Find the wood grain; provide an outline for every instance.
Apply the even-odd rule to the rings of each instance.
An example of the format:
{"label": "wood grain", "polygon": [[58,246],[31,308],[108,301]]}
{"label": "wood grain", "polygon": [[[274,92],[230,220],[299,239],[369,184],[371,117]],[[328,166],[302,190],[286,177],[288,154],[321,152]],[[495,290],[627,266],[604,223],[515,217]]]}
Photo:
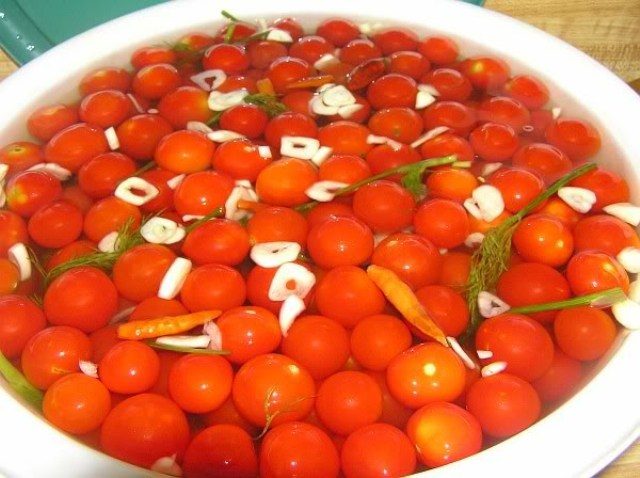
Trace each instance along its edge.
{"label": "wood grain", "polygon": [[[529,23],[565,40],[598,60],[626,81],[640,80],[640,0],[537,0],[533,1],[513,0],[486,0],[486,7],[501,12]],[[640,442],[637,442],[599,475],[600,478],[636,478],[640,476]],[[0,80],[15,71],[16,67],[6,55],[0,51]]]}

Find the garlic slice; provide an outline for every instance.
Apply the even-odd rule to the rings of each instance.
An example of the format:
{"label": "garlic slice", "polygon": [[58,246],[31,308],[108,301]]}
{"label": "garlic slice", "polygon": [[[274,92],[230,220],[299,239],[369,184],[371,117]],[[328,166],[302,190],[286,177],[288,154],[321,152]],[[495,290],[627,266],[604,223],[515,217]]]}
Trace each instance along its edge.
{"label": "garlic slice", "polygon": [[614,316],[619,323],[627,329],[636,330],[640,329],[640,304],[632,300],[628,299],[612,305],[611,310]]}
{"label": "garlic slice", "polygon": [[28,167],[28,171],[40,171],[45,172],[49,174],[57,179],[61,181],[65,181],[72,176],[72,172],[56,163],[39,163],[29,168]]}
{"label": "garlic slice", "polygon": [[266,158],[269,159],[273,157],[272,152],[270,147],[266,145],[259,145],[257,149],[258,149],[258,153],[262,158]]}
{"label": "garlic slice", "polygon": [[323,71],[329,67],[340,63],[336,56],[330,53],[326,53],[319,58],[314,64],[314,68],[320,71]]}
{"label": "garlic slice", "polygon": [[241,134],[234,131],[228,130],[217,130],[211,132],[206,135],[211,141],[218,143],[222,143],[237,139],[243,139],[246,137]]}
{"label": "garlic slice", "polygon": [[188,130],[202,133],[206,135],[213,132],[213,129],[206,124],[202,122],[196,121],[188,121],[186,125],[186,129]]}
{"label": "garlic slice", "polygon": [[504,201],[501,193],[496,187],[485,184],[474,189],[472,193],[472,197],[465,200],[463,204],[466,210],[476,218],[488,222],[493,221],[503,213],[505,208]]}
{"label": "garlic slice", "polygon": [[562,112],[562,108],[558,107],[553,107],[551,110],[552,116],[554,120],[558,119],[561,116]]}
{"label": "garlic slice", "polygon": [[165,274],[159,287],[158,296],[159,298],[169,300],[174,298],[178,295],[188,276],[192,268],[192,262],[189,260],[178,256],[173,262]]}
{"label": "garlic slice", "polygon": [[118,235],[118,231],[112,231],[104,236],[99,242],[97,246],[98,250],[102,252],[108,253],[115,252]]}
{"label": "garlic slice", "polygon": [[563,187],[558,190],[557,195],[568,205],[577,212],[584,213],[589,212],[597,200],[596,194],[592,191],[588,189],[577,187]]}
{"label": "garlic slice", "polygon": [[6,193],[4,188],[4,184],[0,184],[0,208],[4,207],[6,203]]}
{"label": "garlic slice", "polygon": [[428,93],[433,96],[436,97],[440,96],[439,92],[433,85],[429,84],[418,84],[417,87],[418,90],[424,92]]}
{"label": "garlic slice", "polygon": [[631,282],[629,286],[628,294],[627,295],[630,300],[640,303],[640,280],[636,280],[632,282]]}
{"label": "garlic slice", "polygon": [[291,35],[288,31],[281,29],[275,28],[271,28],[266,36],[266,40],[283,43],[292,43],[293,39]]}
{"label": "garlic slice", "polygon": [[176,460],[178,455],[174,454],[168,457],[162,457],[158,459],[151,465],[150,469],[155,472],[175,477],[183,477],[183,472],[180,466]]}
{"label": "garlic slice", "polygon": [[19,269],[20,279],[22,281],[28,280],[31,276],[32,272],[32,266],[30,256],[25,244],[19,242],[12,245],[7,251],[7,259],[11,262]]}
{"label": "garlic slice", "polygon": [[314,95],[309,102],[309,109],[314,113],[318,115],[329,116],[336,115],[339,111],[339,107],[335,106],[329,106],[324,103],[320,95]]}
{"label": "garlic slice", "polygon": [[[114,196],[134,206],[140,206],[147,203],[159,195],[159,190],[152,184],[140,177],[133,176],[121,181],[115,189]],[[135,194],[132,190],[137,190],[142,192],[142,195]]]}
{"label": "garlic slice", "polygon": [[280,241],[276,242],[267,242],[255,244],[252,248],[250,254],[250,258],[258,265],[265,268],[274,268],[296,260],[301,251],[301,246],[296,242],[291,242]]}
{"label": "garlic slice", "polygon": [[127,96],[138,113],[142,114],[146,112],[144,110],[142,107],[139,102],[133,94],[129,93],[128,92]]}
{"label": "garlic slice", "polygon": [[159,112],[159,110],[155,108],[151,108],[147,110],[147,113],[150,114],[158,114]]}
{"label": "garlic slice", "polygon": [[424,143],[446,132],[450,131],[450,128],[445,126],[439,126],[430,130],[423,134],[413,142],[409,145],[413,148],[416,148],[420,146]]}
{"label": "garlic slice", "polygon": [[293,324],[295,320],[306,308],[304,300],[295,295],[289,295],[283,302],[279,312],[279,323],[282,335],[286,337],[290,328]]}
{"label": "garlic slice", "polygon": [[479,359],[484,360],[485,360],[489,359],[493,357],[493,352],[492,352],[489,350],[485,350],[479,349],[481,350],[477,350],[476,353]]}
{"label": "garlic slice", "polygon": [[455,337],[447,336],[446,339],[449,344],[451,348],[459,357],[462,360],[466,367],[472,370],[476,368],[476,364],[464,350],[456,339]]}
{"label": "garlic slice", "polygon": [[271,282],[268,293],[269,299],[273,301],[284,301],[289,295],[295,295],[302,299],[304,299],[314,286],[316,281],[315,275],[305,267],[293,262],[281,265],[278,269]]}
{"label": "garlic slice", "polygon": [[[223,70],[219,69],[212,69],[210,70],[206,70],[191,76],[190,79],[199,87],[205,91],[210,91],[215,90],[225,82],[227,78],[226,74]],[[207,81],[209,80],[214,80],[211,82]]]}
{"label": "garlic slice", "polygon": [[210,339],[209,335],[172,335],[170,336],[162,336],[155,339],[155,342],[162,345],[166,345],[178,347],[184,347],[204,349],[209,347]]}
{"label": "garlic slice", "polygon": [[630,273],[640,273],[640,248],[634,247],[625,247],[617,254],[616,258],[625,270]]}
{"label": "garlic slice", "polygon": [[222,334],[220,329],[216,322],[212,321],[207,321],[203,326],[203,333],[207,335],[210,340],[208,348],[212,350],[222,350]]}
{"label": "garlic slice", "polygon": [[423,109],[434,103],[436,100],[435,96],[428,92],[423,90],[418,90],[416,96],[415,105],[415,109],[420,110],[418,109]]}
{"label": "garlic slice", "polygon": [[311,159],[312,163],[319,167],[325,161],[333,154],[333,148],[326,146],[321,146]]}
{"label": "garlic slice", "polygon": [[497,162],[492,162],[484,164],[481,172],[481,176],[483,177],[487,177],[489,176],[498,170],[503,167],[503,163]]}
{"label": "garlic slice", "polygon": [[603,208],[604,212],[636,227],[640,226],[640,207],[630,203],[616,203],[608,205]]}
{"label": "garlic slice", "polygon": [[180,174],[168,180],[166,183],[170,189],[175,190],[182,182],[185,179],[186,175],[184,174]]}
{"label": "garlic slice", "polygon": [[211,91],[208,98],[208,105],[210,110],[215,111],[223,111],[239,104],[243,103],[245,97],[250,93],[245,89],[239,89],[224,93],[217,91]]}
{"label": "garlic slice", "polygon": [[489,364],[481,368],[481,373],[482,377],[488,377],[504,371],[507,367],[507,363],[504,361],[497,361]]}
{"label": "garlic slice", "polygon": [[155,244],[173,244],[181,241],[185,237],[186,233],[185,229],[176,222],[166,218],[160,217],[151,217],[140,229],[140,233],[147,242]]}
{"label": "garlic slice", "polygon": [[356,103],[356,99],[352,93],[347,88],[342,85],[334,85],[329,88],[324,89],[320,95],[323,103],[328,106],[339,107],[352,105]]}
{"label": "garlic slice", "polygon": [[3,183],[7,175],[9,168],[8,164],[0,163],[0,184],[4,184]]}
{"label": "garlic slice", "polygon": [[320,143],[317,139],[308,137],[298,136],[283,136],[281,139],[280,155],[305,160],[311,160],[315,154],[319,151]]}
{"label": "garlic slice", "polygon": [[259,199],[250,182],[245,180],[236,180],[236,185],[227,199],[225,203],[225,218],[238,221],[243,219],[252,215],[251,211],[242,210],[238,208],[238,202],[241,200],[245,200],[257,202]]}
{"label": "garlic slice", "polygon": [[204,215],[187,214],[182,216],[182,221],[186,223],[187,222],[189,222],[199,220],[205,217]]}
{"label": "garlic slice", "polygon": [[486,291],[481,291],[478,295],[477,300],[479,312],[484,318],[489,318],[497,316],[508,311],[511,308],[508,304],[498,297]]}
{"label": "garlic slice", "polygon": [[96,363],[86,360],[79,360],[79,368],[82,373],[90,377],[97,379],[99,378],[98,373],[98,367]]}
{"label": "garlic slice", "polygon": [[367,144],[373,144],[375,145],[386,144],[388,141],[390,139],[384,136],[369,134],[366,139]]}
{"label": "garlic slice", "polygon": [[331,202],[335,197],[337,192],[348,186],[348,184],[336,181],[324,180],[326,181],[320,181],[315,183],[305,190],[305,194],[313,200],[320,202]]}
{"label": "garlic slice", "polygon": [[111,150],[115,150],[119,149],[120,145],[119,139],[115,130],[114,127],[108,127],[104,132],[104,134],[107,140],[107,142]]}
{"label": "garlic slice", "polygon": [[358,103],[354,103],[354,104],[342,106],[338,108],[338,113],[337,113],[340,117],[344,119],[348,119],[352,117],[357,111],[361,110],[364,106]]}
{"label": "garlic slice", "polygon": [[469,248],[474,248],[482,244],[482,240],[483,241],[485,236],[483,233],[479,232],[475,232],[468,235],[464,242],[465,246]]}

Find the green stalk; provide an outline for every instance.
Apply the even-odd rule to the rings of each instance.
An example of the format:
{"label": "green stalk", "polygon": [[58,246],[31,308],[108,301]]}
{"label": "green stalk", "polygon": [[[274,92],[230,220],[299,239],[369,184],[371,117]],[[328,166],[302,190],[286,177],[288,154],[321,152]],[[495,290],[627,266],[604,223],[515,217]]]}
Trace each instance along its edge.
{"label": "green stalk", "polygon": [[43,398],[43,392],[33,386],[19,370],[15,368],[11,362],[0,352],[0,373],[9,384],[19,395],[36,408],[41,409]]}
{"label": "green stalk", "polygon": [[221,217],[223,214],[223,208],[219,207],[212,212],[199,219],[195,221],[185,228],[186,233],[188,234],[206,222],[212,219]]}
{"label": "green stalk", "polygon": [[512,313],[523,314],[528,314],[540,312],[560,310],[570,308],[581,306],[608,307],[616,303],[626,300],[626,295],[620,287],[614,288],[564,300],[523,306],[511,308],[508,312]]}
{"label": "green stalk", "polygon": [[227,355],[231,353],[227,350],[216,350],[203,348],[199,348],[183,347],[164,344],[158,343],[155,341],[151,340],[146,342],[146,344],[153,348],[171,351],[175,352],[191,354],[210,355]]}

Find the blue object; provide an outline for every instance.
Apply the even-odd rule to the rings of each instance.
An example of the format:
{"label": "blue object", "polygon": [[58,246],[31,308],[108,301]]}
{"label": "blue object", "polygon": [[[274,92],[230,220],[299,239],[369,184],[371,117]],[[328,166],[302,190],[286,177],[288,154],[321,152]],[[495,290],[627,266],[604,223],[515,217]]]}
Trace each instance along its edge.
{"label": "blue object", "polygon": [[[53,46],[83,31],[112,19],[137,10],[166,1],[167,0],[0,0],[0,45],[16,64],[23,64],[38,56]],[[463,0],[481,6],[485,0]]]}

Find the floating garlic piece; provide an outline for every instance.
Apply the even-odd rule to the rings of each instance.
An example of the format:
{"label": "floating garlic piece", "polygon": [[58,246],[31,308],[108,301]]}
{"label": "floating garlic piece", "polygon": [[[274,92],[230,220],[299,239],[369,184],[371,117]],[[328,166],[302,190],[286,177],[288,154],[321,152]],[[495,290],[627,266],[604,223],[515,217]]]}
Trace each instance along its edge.
{"label": "floating garlic piece", "polygon": [[311,162],[318,166],[318,167],[325,161],[333,154],[333,148],[326,146],[321,146],[311,159]]}
{"label": "floating garlic piece", "polygon": [[245,97],[249,94],[245,88],[224,93],[214,90],[209,94],[208,103],[209,108],[213,111],[223,111],[239,104],[243,103]]}
{"label": "floating garlic piece", "polygon": [[636,227],[640,226],[640,207],[630,203],[617,203],[608,205],[603,208],[604,212]]}
{"label": "floating garlic piece", "polygon": [[584,213],[589,212],[597,200],[596,194],[592,191],[588,189],[577,187],[563,187],[558,190],[557,195],[568,205],[577,212]]}
{"label": "floating garlic piece", "polygon": [[501,193],[496,187],[485,184],[474,189],[472,193],[472,197],[465,200],[463,204],[466,210],[476,218],[488,222],[493,221],[503,213],[505,208],[504,201]]}
{"label": "floating garlic piece", "polygon": [[314,286],[316,281],[315,275],[305,267],[296,263],[292,262],[281,265],[276,272],[271,282],[268,293],[269,299],[273,301],[282,301],[291,295],[295,295],[302,299],[304,299]]}
{"label": "floating garlic piece", "polygon": [[206,135],[213,132],[213,129],[206,124],[206,123],[198,121],[189,121],[186,125],[186,129],[192,131],[194,131],[202,133]]}
{"label": "floating garlic piece", "polygon": [[4,184],[1,184],[0,182],[0,208],[4,207],[4,206],[6,202],[6,193],[4,189]]}
{"label": "floating garlic piece", "polygon": [[90,377],[98,379],[98,368],[96,363],[90,361],[84,360],[79,360],[79,368],[82,373]]}
{"label": "floating garlic piece", "polygon": [[222,143],[238,139],[243,139],[246,137],[241,134],[234,131],[228,130],[218,130],[210,132],[206,135],[212,142]]}
{"label": "floating garlic piece", "polygon": [[[215,90],[225,82],[227,78],[226,74],[223,70],[219,69],[212,69],[203,71],[190,77],[191,81],[195,83],[199,87],[205,91],[209,92],[210,91]],[[211,82],[208,80],[213,80]]]}
{"label": "floating garlic piece", "polygon": [[625,270],[630,273],[640,273],[640,248],[634,247],[625,247],[617,254],[616,258]]}
{"label": "floating garlic piece", "polygon": [[108,127],[104,132],[104,134],[107,140],[107,142],[111,150],[115,150],[119,149],[120,145],[119,139],[115,130],[114,127]]}
{"label": "floating garlic piece", "polygon": [[210,339],[209,335],[173,335],[171,336],[166,336],[158,337],[155,342],[162,345],[166,345],[178,347],[184,347],[204,349],[208,347],[210,343]]}
{"label": "floating garlic piece", "polygon": [[498,170],[503,166],[503,164],[499,162],[492,162],[484,164],[481,172],[481,176],[486,177],[490,176],[492,174]]}
{"label": "floating garlic piece", "polygon": [[336,64],[340,63],[336,56],[330,53],[328,53],[321,56],[313,65],[316,70],[322,71]]}
{"label": "floating garlic piece", "polygon": [[136,110],[137,112],[141,114],[145,112],[139,102],[133,94],[128,93],[127,96]]}
{"label": "floating garlic piece", "polygon": [[115,252],[116,248],[116,244],[118,239],[118,233],[116,230],[105,235],[99,242],[97,246],[98,250],[102,252],[108,253]]}
{"label": "floating garlic piece", "polygon": [[368,36],[383,28],[383,24],[379,22],[376,22],[372,23],[363,23],[359,25],[359,29],[362,34],[366,36]]}
{"label": "floating garlic piece", "polygon": [[21,282],[27,280],[31,277],[32,271],[32,266],[30,256],[24,243],[19,242],[12,245],[7,252],[7,258],[18,268]]}
{"label": "floating garlic piece", "polygon": [[208,348],[212,350],[222,350],[222,334],[220,329],[216,322],[212,321],[207,321],[203,326],[203,333],[207,335],[210,340]]}
{"label": "floating garlic piece", "polygon": [[348,119],[352,117],[357,111],[361,110],[364,106],[358,103],[355,103],[350,105],[340,106],[337,113],[340,117],[344,119]]}
{"label": "floating garlic piece", "polygon": [[185,222],[190,222],[194,221],[199,220],[205,217],[204,215],[187,214],[182,216],[182,221]]}
{"label": "floating garlic piece", "polygon": [[9,168],[8,164],[0,163],[0,184],[4,181],[7,175]]}
{"label": "floating garlic piece", "polygon": [[[159,192],[158,188],[142,178],[134,176],[121,181],[115,189],[114,196],[132,205],[140,206],[145,204],[158,196]],[[139,195],[133,192],[134,191],[140,191],[144,194]]]}
{"label": "floating garlic piece", "polygon": [[189,260],[178,256],[173,262],[165,274],[162,280],[157,294],[159,298],[169,300],[173,299],[178,295],[188,276],[192,268],[192,262]]}
{"label": "floating garlic piece", "polygon": [[562,108],[558,107],[554,107],[551,109],[551,113],[554,120],[558,119],[561,116],[562,112]]}
{"label": "floating garlic piece", "polygon": [[139,229],[142,236],[147,242],[155,244],[173,244],[181,241],[185,237],[186,233],[184,228],[174,221],[163,217],[152,217]]}
{"label": "floating garlic piece", "polygon": [[318,151],[320,147],[320,143],[318,139],[300,136],[283,136],[281,139],[280,155],[305,160],[311,160]]}
{"label": "floating garlic piece", "polygon": [[478,294],[477,301],[478,307],[480,315],[485,318],[489,318],[497,316],[506,312],[510,309],[510,306],[500,298],[486,291],[482,291]]}
{"label": "floating garlic piece", "polygon": [[479,349],[481,350],[477,350],[476,353],[479,359],[482,360],[487,360],[493,357],[493,352],[489,350],[485,350]]}
{"label": "floating garlic piece", "polygon": [[367,144],[379,145],[383,144],[387,144],[390,140],[390,138],[383,136],[371,134],[369,134],[366,139]]}
{"label": "floating garlic piece", "polygon": [[436,99],[430,92],[418,90],[416,96],[415,105],[415,109],[423,109],[434,103]]}
{"label": "floating garlic piece", "polygon": [[265,268],[275,268],[289,262],[295,261],[298,257],[301,251],[301,247],[299,243],[295,242],[279,241],[274,242],[267,242],[255,244],[252,248],[250,254],[250,258],[258,265]]}
{"label": "floating garlic piece", "polygon": [[155,108],[151,108],[147,110],[147,113],[152,114],[158,114],[159,112],[159,110]]}
{"label": "floating garlic piece", "polygon": [[123,321],[127,318],[132,314],[136,307],[132,306],[121,310],[112,316],[112,317],[109,322],[109,324],[115,324]]}
{"label": "floating garlic piece", "polygon": [[316,89],[316,93],[320,94],[324,92],[326,90],[335,86],[335,83],[326,83],[322,85],[321,85]]}
{"label": "floating garlic piece", "polygon": [[446,132],[450,131],[450,128],[445,126],[438,126],[428,131],[422,135],[409,145],[413,148],[416,148],[420,146],[424,143]]}
{"label": "floating garlic piece", "polygon": [[275,28],[271,28],[266,36],[266,40],[277,42],[286,43],[292,43],[293,39],[291,35],[288,31],[281,29]]}
{"label": "floating garlic piece", "polygon": [[482,377],[487,377],[503,372],[507,367],[507,362],[503,361],[497,361],[489,364],[481,368],[481,373]]}
{"label": "floating garlic piece", "polygon": [[335,197],[337,192],[348,186],[348,184],[336,181],[325,180],[314,183],[305,192],[306,195],[313,200],[320,202],[331,202]]}
{"label": "floating garlic piece", "polygon": [[352,105],[356,103],[356,99],[352,93],[347,88],[342,85],[335,85],[324,90],[321,94],[321,98],[324,104],[330,106],[339,107]]}
{"label": "floating garlic piece", "polygon": [[474,248],[482,244],[482,240],[483,241],[485,236],[483,233],[479,232],[475,232],[468,235],[464,242],[465,246],[469,248]]}
{"label": "floating garlic piece", "polygon": [[632,300],[628,299],[612,305],[611,310],[614,316],[619,323],[627,329],[636,330],[640,329],[640,304]]}
{"label": "floating garlic piece", "polygon": [[289,295],[283,302],[279,312],[279,323],[282,335],[286,337],[290,328],[293,324],[295,320],[306,308],[304,300],[295,295]]}
{"label": "floating garlic piece", "polygon": [[272,158],[272,154],[271,149],[269,146],[265,145],[261,145],[256,149],[258,149],[258,153],[262,158],[266,158],[268,159]]}
{"label": "floating garlic piece", "polygon": [[259,199],[250,182],[246,180],[237,180],[234,188],[225,203],[224,209],[225,213],[225,218],[238,221],[250,216],[253,214],[249,211],[238,209],[238,201],[243,200],[257,202]]}
{"label": "floating garlic piece", "polygon": [[433,85],[429,84],[418,84],[417,87],[418,91],[426,92],[427,93],[435,97],[441,96],[439,92]]}
{"label": "floating garlic piece", "polygon": [[446,339],[449,344],[451,348],[459,357],[463,362],[467,368],[472,369],[472,370],[476,368],[476,364],[464,350],[460,345],[458,341],[453,337],[447,335]]}
{"label": "floating garlic piece", "polygon": [[630,300],[640,303],[640,280],[636,280],[630,283],[627,295]]}
{"label": "floating garlic piece", "polygon": [[448,249],[446,248],[439,248],[438,250],[441,256],[442,255],[446,255],[448,253]]}
{"label": "floating garlic piece", "polygon": [[169,457],[162,457],[158,459],[151,465],[150,469],[155,472],[160,473],[171,476],[178,477],[182,477],[183,475],[182,469],[176,460],[176,454],[174,454]]}
{"label": "floating garlic piece", "polygon": [[61,181],[65,181],[72,176],[72,172],[56,163],[39,163],[27,169],[30,171],[38,171],[45,172],[49,174],[57,179]]}
{"label": "floating garlic piece", "polygon": [[168,180],[166,183],[170,189],[175,190],[182,182],[186,176],[185,174],[180,174]]}
{"label": "floating garlic piece", "polygon": [[339,107],[335,106],[329,106],[324,103],[320,95],[314,95],[309,102],[309,109],[314,113],[318,115],[329,116],[333,115],[338,114]]}
{"label": "floating garlic piece", "polygon": [[256,21],[256,22],[258,24],[259,30],[257,31],[264,32],[268,30],[268,24],[266,19],[264,18],[258,18]]}

